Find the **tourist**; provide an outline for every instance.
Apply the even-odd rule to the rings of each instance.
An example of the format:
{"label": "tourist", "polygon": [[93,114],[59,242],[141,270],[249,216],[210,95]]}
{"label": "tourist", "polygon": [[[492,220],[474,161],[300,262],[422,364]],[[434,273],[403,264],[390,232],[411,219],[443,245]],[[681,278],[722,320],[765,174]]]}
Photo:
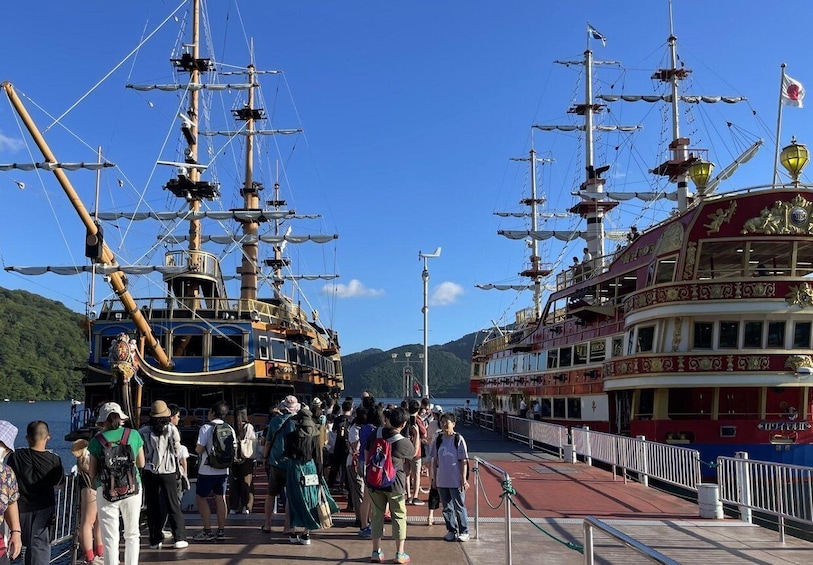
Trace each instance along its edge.
{"label": "tourist", "polygon": [[248,419],[246,406],[238,406],[235,411],[235,430],[238,448],[235,461],[231,468],[229,483],[229,506],[231,514],[249,514],[254,504],[254,494],[253,473],[256,457],[257,436],[253,425]]}
{"label": "tourist", "polygon": [[179,430],[171,423],[171,410],[163,400],[156,400],[151,405],[149,422],[139,430],[144,441],[145,463],[142,475],[146,505],[150,549],[161,549],[163,545],[163,528],[169,517],[169,524],[174,540],[174,548],[181,549],[189,547],[186,538],[185,521],[180,504],[179,492],[178,455],[181,443]]}
{"label": "tourist", "polygon": [[288,395],[279,405],[278,412],[271,420],[267,428],[263,453],[268,479],[268,489],[265,504],[265,522],[261,528],[263,532],[270,533],[272,516],[276,506],[275,498],[283,496],[286,483],[286,466],[284,458],[284,438],[286,433],[292,431],[292,425],[287,421],[302,408],[296,396]]}
{"label": "tourist", "polygon": [[522,418],[526,418],[528,410],[527,404],[524,397],[520,399],[519,410],[519,417]]}
{"label": "tourist", "polygon": [[[359,432],[358,472],[363,482],[365,474],[365,468],[366,446],[371,434],[375,431],[376,427],[383,426],[385,421],[382,405],[376,405],[373,397],[367,397],[362,400],[363,405],[370,405],[365,408],[367,414],[366,419]],[[358,534],[361,538],[368,539],[372,538],[372,530],[370,521],[372,513],[372,504],[369,494],[369,490],[364,483],[362,493],[360,514],[361,518],[361,527]]]}
{"label": "tourist", "polygon": [[84,559],[84,565],[102,565],[104,551],[97,511],[96,492],[89,474],[90,464],[90,455],[88,451],[88,441],[84,439],[78,439],[71,444],[71,454],[76,457],[77,479],[79,486],[80,521],[78,531],[80,549]]}
{"label": "tourist", "polygon": [[[189,457],[189,450],[182,442],[176,454],[179,466],[178,469],[178,499],[182,502],[184,493],[190,489],[190,482],[188,476],[188,465],[187,461]],[[170,417],[170,423],[180,430],[180,408],[177,404],[169,403]],[[170,521],[173,518],[169,516]]]}
{"label": "tourist", "polygon": [[[393,485],[382,489],[367,488],[372,506],[372,517],[371,526],[372,548],[371,562],[380,563],[385,560],[381,545],[386,507],[389,506],[392,518],[392,536],[395,541],[396,549],[394,563],[398,564],[409,563],[411,557],[404,551],[407,532],[406,509],[406,478],[404,470],[404,461],[413,458],[416,450],[407,437],[401,437],[391,445],[392,462],[396,470],[396,479]],[[408,424],[410,415],[408,411],[402,408],[395,408],[388,413],[388,426],[382,427],[381,437],[386,440],[400,434]],[[377,435],[371,435],[365,445],[365,461],[369,461],[372,456],[371,448]]]}
{"label": "tourist", "polygon": [[[114,444],[121,442],[126,429],[121,425],[129,419],[116,402],[107,402],[100,407],[97,418],[97,423],[101,428],[100,432],[90,440],[88,448],[91,455],[90,464],[90,475],[97,488],[97,508],[104,548],[104,565],[118,565],[119,559],[120,521],[123,522],[123,528],[125,544],[124,557],[124,565],[137,565],[139,561],[139,520],[142,503],[142,493],[140,487],[133,494],[116,501],[109,501],[105,496],[99,476],[103,466],[104,449],[102,441]],[[140,470],[146,464],[141,434],[133,432],[128,434],[127,444],[131,449],[135,465],[134,476],[137,485],[141,485]]]}
{"label": "tourist", "polygon": [[9,455],[7,463],[15,472],[19,491],[18,509],[22,533],[22,542],[26,549],[24,557],[24,565],[49,565],[51,554],[50,525],[55,513],[55,505],[54,488],[62,486],[65,474],[60,457],[47,449],[47,442],[51,439],[48,424],[40,419],[28,424],[25,439],[30,447],[18,449]]}
{"label": "tourist", "polygon": [[[332,430],[335,436],[328,480],[329,487],[344,486],[348,493],[350,492],[349,477],[345,470],[348,452],[348,430],[352,424],[353,417],[352,412],[352,401],[345,400],[341,406],[341,414],[335,417],[333,421]],[[346,511],[353,511],[353,503],[352,498],[348,495],[348,505]]]}
{"label": "tourist", "polygon": [[[193,540],[200,541],[220,540],[225,539],[226,509],[226,491],[230,462],[226,467],[221,467],[224,463],[219,461],[216,466],[211,466],[217,462],[208,460],[214,455],[215,430],[219,426],[228,425],[224,421],[229,411],[227,403],[223,401],[219,401],[213,405],[208,414],[208,423],[204,424],[199,431],[195,451],[200,457],[200,462],[196,487],[196,502],[202,525],[202,531],[195,535]],[[207,496],[214,494],[217,524],[217,531],[214,535],[211,530],[210,519],[210,510]],[[232,428],[232,456],[234,453],[234,446],[236,439]]]}
{"label": "tourist", "polygon": [[441,416],[440,423],[442,433],[431,445],[433,461],[433,483],[438,490],[443,508],[443,516],[447,531],[444,540],[464,542],[468,541],[470,537],[468,530],[468,518],[465,503],[465,492],[469,488],[468,477],[468,454],[465,440],[460,434],[455,432],[456,419],[453,413],[446,413]]}
{"label": "tourist", "polygon": [[298,413],[290,418],[288,423],[294,428],[286,434],[284,440],[284,452],[286,467],[286,529],[289,535],[289,542],[293,544],[311,545],[310,532],[322,528],[315,511],[323,495],[332,507],[338,510],[328,493],[323,488],[322,471],[319,467],[319,460],[321,451],[318,427],[309,407],[303,406]]}
{"label": "tourist", "polygon": [[19,493],[17,480],[13,470],[4,463],[7,454],[14,452],[14,445],[18,431],[16,427],[6,420],[0,420],[0,527],[4,524],[8,529],[9,536],[7,540],[0,536],[0,562],[6,563],[17,558],[22,550],[21,532],[18,505]]}
{"label": "tourist", "polygon": [[[424,465],[429,471],[430,485],[433,485],[434,474],[434,468],[431,447],[434,443],[441,432],[439,420],[443,413],[443,409],[440,405],[436,404],[432,407],[431,417],[427,423],[427,444],[429,447]],[[430,503],[428,507],[427,525],[434,525],[434,510],[432,502],[431,489],[430,490]]]}
{"label": "tourist", "polygon": [[417,497],[420,493],[422,446],[427,442],[427,430],[424,422],[418,415],[420,411],[420,402],[412,398],[408,403],[409,420],[408,423],[408,436],[415,449],[414,457],[405,461],[405,472],[407,477],[406,490],[406,503],[421,506],[426,504]]}

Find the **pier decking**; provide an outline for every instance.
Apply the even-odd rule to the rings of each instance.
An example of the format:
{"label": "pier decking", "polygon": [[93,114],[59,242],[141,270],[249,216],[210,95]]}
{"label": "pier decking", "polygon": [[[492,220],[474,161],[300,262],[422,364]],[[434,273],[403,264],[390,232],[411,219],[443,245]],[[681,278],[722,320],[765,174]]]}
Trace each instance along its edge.
{"label": "pier decking", "polygon": [[[777,532],[744,523],[736,519],[700,520],[697,504],[618,477],[614,480],[612,473],[580,463],[573,465],[478,428],[459,426],[469,444],[470,454],[483,458],[506,471],[512,479],[515,503],[533,521],[533,525],[512,507],[512,559],[514,563],[565,564],[584,563],[584,556],[564,543],[583,543],[583,517],[592,515],[680,563],[704,564],[760,563],[764,564],[809,563],[813,544],[789,536],[783,545]],[[282,531],[280,515],[271,534],[260,532],[263,513],[260,505],[252,515],[229,515],[224,542],[191,543],[186,550],[149,550],[144,536],[140,562],[147,563],[197,562],[212,565],[295,563],[343,564],[369,562],[372,542],[358,538],[351,513],[339,513],[331,530],[313,532],[311,546],[291,545]],[[504,507],[492,508],[501,502],[501,477],[482,467],[480,475],[485,494],[480,497],[480,523],[476,531],[474,521],[474,490],[467,494],[472,539],[468,543],[446,542],[442,539],[445,532],[440,511],[435,511],[435,525],[426,525],[428,511],[425,506],[408,506],[409,522],[406,549],[414,564],[491,564],[506,563]],[[646,563],[650,561],[599,532],[594,532],[596,563],[615,564]],[[385,562],[393,562],[395,544],[387,537],[391,530],[387,524],[383,544]],[[196,513],[187,514],[190,539],[200,524]],[[262,491],[257,493],[258,505],[263,501]]]}

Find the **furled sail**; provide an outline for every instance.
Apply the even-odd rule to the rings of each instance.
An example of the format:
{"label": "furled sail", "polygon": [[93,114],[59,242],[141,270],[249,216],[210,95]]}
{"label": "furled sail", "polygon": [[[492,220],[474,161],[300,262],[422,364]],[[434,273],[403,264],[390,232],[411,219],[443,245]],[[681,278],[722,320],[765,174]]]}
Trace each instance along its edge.
{"label": "furled sail", "polygon": [[83,162],[77,163],[69,163],[51,162],[47,161],[39,163],[22,163],[0,164],[0,171],[19,170],[28,171],[32,171],[36,169],[40,169],[48,171],[53,171],[57,169],[63,169],[73,171],[84,169],[94,171],[116,166],[115,164],[107,162],[101,163],[87,163]]}
{"label": "furled sail", "polygon": [[[530,217],[533,215],[528,212],[494,212],[493,215],[501,217],[508,217],[521,218]],[[571,214],[567,212],[549,212],[545,213],[541,212],[536,214],[538,218],[568,218]]]}
{"label": "furled sail", "polygon": [[[671,94],[665,95],[630,95],[602,94],[596,98],[609,102],[615,102],[620,101],[633,102],[642,101],[651,103],[658,102],[664,102],[671,103],[672,99]],[[747,97],[721,96],[687,95],[680,95],[679,100],[683,102],[695,104],[704,103],[717,103],[722,102],[732,104],[747,101]]]}
{"label": "furled sail", "polygon": [[271,130],[255,130],[247,131],[249,130],[229,131],[213,131],[199,132],[199,135],[208,137],[219,136],[227,136],[231,137],[237,135],[247,136],[258,135],[288,135],[300,133],[304,130],[298,129],[273,129]]}
{"label": "furled sail", "polygon": [[[246,235],[222,236],[201,236],[201,242],[210,242],[220,244],[248,244],[260,242],[278,244],[283,242],[298,243],[303,243],[309,241],[317,243],[327,243],[338,238],[338,234],[316,235],[264,235],[260,236],[245,234]],[[188,235],[168,235],[158,237],[163,242],[174,244],[179,244],[190,240]]]}
{"label": "furled sail", "polygon": [[[548,125],[536,124],[532,127],[544,131],[561,131],[565,132],[580,131],[585,131],[585,125]],[[632,132],[643,128],[637,125],[633,126],[599,125],[601,126],[594,126],[594,130],[606,132],[620,131],[621,132]]]}
{"label": "furled sail", "polygon": [[153,90],[170,91],[198,91],[204,89],[214,91],[237,90],[247,90],[258,85],[250,84],[211,84],[189,83],[185,85],[179,84],[167,84],[141,85],[129,84],[125,87],[138,91],[149,91]]}
{"label": "furled sail", "polygon": [[584,232],[577,230],[566,231],[548,230],[537,231],[523,230],[499,230],[497,233],[510,239],[519,240],[527,238],[531,238],[537,240],[545,240],[553,238],[562,241],[570,241],[582,237]]}
{"label": "furled sail", "polygon": [[153,266],[131,265],[103,265],[97,264],[94,269],[92,265],[76,266],[28,266],[24,267],[12,266],[5,267],[6,271],[13,272],[25,275],[39,275],[50,273],[61,275],[73,275],[93,272],[104,275],[108,275],[114,272],[121,272],[126,274],[139,275],[149,274],[153,272],[174,275],[181,274],[189,271],[188,267],[182,266]]}
{"label": "furled sail", "polygon": [[245,210],[209,211],[199,211],[193,212],[188,210],[172,212],[99,212],[98,218],[105,221],[124,219],[139,221],[149,219],[154,219],[162,221],[183,220],[199,220],[205,218],[221,221],[232,219],[243,221],[262,221],[292,219],[318,219],[322,215],[297,215],[294,211],[276,210]]}

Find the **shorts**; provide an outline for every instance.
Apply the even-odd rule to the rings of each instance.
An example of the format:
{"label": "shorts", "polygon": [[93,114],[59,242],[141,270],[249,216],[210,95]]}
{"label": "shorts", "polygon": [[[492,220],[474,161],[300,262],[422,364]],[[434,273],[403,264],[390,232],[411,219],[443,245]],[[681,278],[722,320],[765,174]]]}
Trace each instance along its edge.
{"label": "shorts", "polygon": [[286,469],[271,465],[269,469],[268,478],[268,496],[280,496],[284,491],[286,484]]}
{"label": "shorts", "polygon": [[211,492],[218,496],[221,496],[225,494],[228,480],[228,475],[205,475],[199,474],[197,479],[196,488],[196,496],[207,497]]}

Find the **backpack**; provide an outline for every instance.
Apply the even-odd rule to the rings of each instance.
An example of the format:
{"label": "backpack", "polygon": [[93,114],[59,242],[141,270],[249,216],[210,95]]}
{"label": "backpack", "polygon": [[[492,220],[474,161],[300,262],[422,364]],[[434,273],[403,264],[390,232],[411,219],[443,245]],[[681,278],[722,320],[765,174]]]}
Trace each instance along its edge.
{"label": "backpack", "polygon": [[235,462],[235,437],[234,432],[231,426],[225,422],[221,422],[213,425],[211,441],[211,446],[207,451],[207,465],[216,469],[227,469]]}
{"label": "backpack", "polygon": [[390,487],[395,483],[396,477],[396,471],[392,457],[392,445],[401,439],[404,439],[401,434],[396,434],[387,439],[383,438],[383,428],[379,427],[376,430],[369,447],[369,459],[365,459],[365,479],[366,483],[370,488],[377,489],[385,489]]}
{"label": "backpack", "polygon": [[102,452],[99,464],[99,477],[104,498],[112,503],[139,493],[139,488],[135,459],[132,448],[128,443],[131,428],[124,428],[121,439],[113,444],[105,438],[102,433],[97,433],[96,438],[102,446]]}
{"label": "backpack", "polygon": [[144,442],[145,455],[146,463],[145,468],[149,471],[158,474],[173,474],[177,472],[178,467],[171,430],[166,430],[159,435],[155,435],[149,427],[141,429]]}
{"label": "backpack", "polygon": [[333,429],[335,433],[334,453],[347,453],[347,434],[350,423],[350,419],[345,416],[340,416],[339,426],[337,428],[335,420]]}
{"label": "backpack", "polygon": [[285,434],[284,439],[284,456],[301,462],[312,461],[315,450],[316,437],[312,433],[309,428],[305,426],[301,420],[297,420],[293,430]]}
{"label": "backpack", "polygon": [[[435,453],[437,454],[443,440],[443,433],[439,432],[436,439],[435,446]],[[454,446],[456,450],[459,445],[461,438],[460,433],[454,432]],[[466,475],[465,479],[468,480],[470,473],[470,465],[467,464],[466,471]]]}

